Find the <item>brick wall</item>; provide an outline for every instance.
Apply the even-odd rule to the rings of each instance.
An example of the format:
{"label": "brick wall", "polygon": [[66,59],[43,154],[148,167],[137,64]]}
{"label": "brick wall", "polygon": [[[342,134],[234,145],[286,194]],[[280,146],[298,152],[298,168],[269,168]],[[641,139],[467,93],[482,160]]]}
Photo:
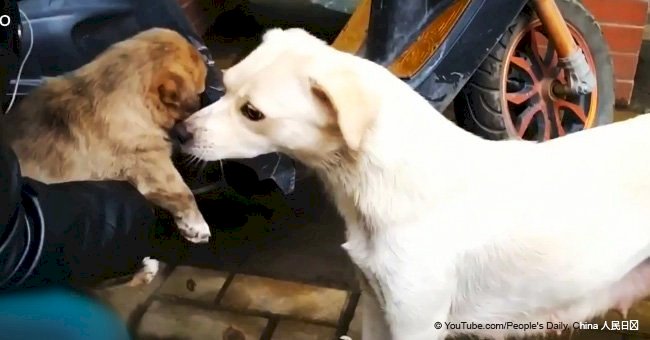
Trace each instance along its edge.
{"label": "brick wall", "polygon": [[615,92],[618,105],[628,105],[631,98],[642,39],[648,15],[648,0],[583,0],[584,4],[592,13],[600,24],[612,54],[616,84]]}
{"label": "brick wall", "polygon": [[[648,15],[648,0],[583,0],[583,2],[599,22],[612,53],[616,83],[615,88],[617,103],[623,105],[628,105],[631,98],[642,39]],[[202,35],[208,29],[218,15],[232,6],[238,0],[177,0],[193,23],[195,29]]]}

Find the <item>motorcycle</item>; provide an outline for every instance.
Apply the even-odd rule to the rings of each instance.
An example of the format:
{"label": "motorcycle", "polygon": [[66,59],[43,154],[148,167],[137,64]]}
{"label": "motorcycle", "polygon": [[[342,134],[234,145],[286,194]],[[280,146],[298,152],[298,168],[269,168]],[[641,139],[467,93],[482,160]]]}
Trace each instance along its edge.
{"label": "motorcycle", "polygon": [[384,65],[414,88],[442,113],[452,105],[457,125],[486,139],[522,139],[540,142],[585,129],[612,122],[615,102],[613,68],[607,44],[594,18],[579,0],[446,0],[412,1],[388,0],[377,1],[365,0],[358,5],[347,25],[334,42],[334,46]]}
{"label": "motorcycle", "polygon": [[[337,49],[358,55],[383,65],[421,94],[440,112],[453,111],[452,119],[461,127],[486,139],[520,139],[541,142],[614,121],[614,85],[612,61],[600,28],[585,6],[577,0],[311,0],[315,4],[349,16],[331,44]],[[5,10],[15,22],[21,22],[12,36],[4,40],[18,49],[21,57],[6,63],[10,70],[17,69],[15,60],[23,60],[19,71],[15,71],[14,91],[7,95],[18,100],[39,84],[42,76],[55,76],[81,66],[111,44],[154,26],[175,29],[188,38],[203,55],[210,69],[202,105],[216,101],[224,92],[210,51],[177,0],[4,0],[13,10]],[[288,158],[277,153],[250,160],[235,160],[254,170],[259,181],[271,177],[285,193],[291,192],[295,184],[295,167]],[[188,181],[197,183],[193,188],[197,193],[209,191],[220,178],[205,171],[186,170]],[[308,0],[290,0],[297,3]]]}

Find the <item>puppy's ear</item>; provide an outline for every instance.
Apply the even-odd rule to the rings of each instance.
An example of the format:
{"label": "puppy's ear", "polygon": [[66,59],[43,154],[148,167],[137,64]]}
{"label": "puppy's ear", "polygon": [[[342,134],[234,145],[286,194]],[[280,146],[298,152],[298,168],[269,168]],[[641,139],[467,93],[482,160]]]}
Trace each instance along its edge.
{"label": "puppy's ear", "polygon": [[164,73],[156,84],[156,89],[162,103],[175,108],[190,111],[197,110],[200,103],[198,101],[198,95],[194,91],[189,80],[186,80],[184,77],[177,73],[169,71]]}
{"label": "puppy's ear", "polygon": [[312,76],[309,78],[311,91],[315,98],[323,104],[334,117],[337,122],[343,138],[348,147],[353,150],[358,150],[366,133],[371,127],[375,120],[378,110],[378,106],[375,99],[371,97],[370,89],[364,87],[360,81],[357,74],[349,70],[338,70],[330,72],[319,72],[319,76]]}
{"label": "puppy's ear", "polygon": [[165,104],[175,107],[180,107],[180,93],[179,88],[183,85],[179,83],[182,82],[182,79],[174,79],[178,77],[166,77],[158,84],[157,89],[160,100]]}

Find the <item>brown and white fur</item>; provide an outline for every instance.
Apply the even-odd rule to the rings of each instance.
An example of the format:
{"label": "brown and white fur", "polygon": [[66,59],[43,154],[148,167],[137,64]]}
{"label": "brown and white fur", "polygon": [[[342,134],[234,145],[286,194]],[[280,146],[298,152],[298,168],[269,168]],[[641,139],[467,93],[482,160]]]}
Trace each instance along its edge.
{"label": "brown and white fur", "polygon": [[[369,287],[363,314],[363,339],[432,340],[466,332],[488,337],[522,336],[549,331],[547,321],[572,325],[618,307],[624,310],[650,290],[650,115],[587,130],[541,144],[519,141],[486,141],[471,134],[449,122],[415,91],[383,67],[353,55],[340,52],[299,29],[269,31],[256,51],[224,73],[226,96],[187,119],[185,125],[195,138],[183,146],[186,152],[210,160],[244,157],[279,151],[294,157],[319,172],[346,223],[347,241],[343,246],[363,273]],[[449,323],[458,325],[462,322],[480,323],[484,329],[452,330]],[[503,326],[507,323],[543,325],[535,330]]]}
{"label": "brown and white fur", "polygon": [[[181,233],[191,242],[208,242],[210,230],[197,206],[192,193],[172,163],[168,131],[178,122],[199,108],[207,71],[200,55],[192,45],[179,34],[171,30],[154,28],[112,45],[91,62],[72,72],[58,77],[46,79],[45,83],[22,100],[19,106],[3,118],[1,136],[12,146],[18,157],[23,175],[48,183],[89,180],[128,180],[149,200],[172,213]],[[157,270],[157,262],[145,258],[146,281],[150,281]]]}

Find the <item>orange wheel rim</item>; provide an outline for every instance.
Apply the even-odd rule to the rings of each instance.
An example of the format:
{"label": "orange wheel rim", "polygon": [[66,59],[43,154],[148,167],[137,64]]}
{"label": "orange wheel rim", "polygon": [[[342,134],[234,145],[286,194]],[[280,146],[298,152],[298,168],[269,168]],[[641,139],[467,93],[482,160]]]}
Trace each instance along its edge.
{"label": "orange wheel rim", "polygon": [[[596,88],[588,95],[573,97],[560,97],[555,95],[552,90],[553,85],[558,83],[566,84],[565,72],[559,67],[557,54],[543,31],[543,27],[539,19],[535,19],[528,26],[512,39],[506,50],[505,62],[502,70],[500,94],[502,111],[505,128],[509,137],[535,141],[543,141],[566,135],[566,134],[593,127],[596,123],[598,92]],[[582,34],[569,23],[569,28],[577,44],[582,50],[593,72],[595,73],[595,63],[590,50]]]}

